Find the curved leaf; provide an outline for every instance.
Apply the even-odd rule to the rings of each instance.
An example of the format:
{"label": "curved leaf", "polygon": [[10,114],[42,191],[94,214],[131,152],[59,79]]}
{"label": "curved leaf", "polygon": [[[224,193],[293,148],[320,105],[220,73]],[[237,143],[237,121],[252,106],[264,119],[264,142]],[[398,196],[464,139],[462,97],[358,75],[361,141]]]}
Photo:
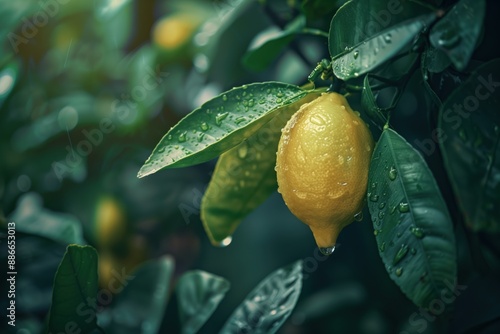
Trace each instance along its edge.
{"label": "curved leaf", "polygon": [[329,32],[329,49],[331,57],[333,58],[384,30],[399,23],[426,13],[430,13],[428,9],[409,0],[391,1],[382,0],[356,1],[351,0],[342,6],[336,13],[332,19]]}
{"label": "curved leaf", "polygon": [[440,145],[444,160],[446,169],[451,180],[453,188],[465,217],[467,225],[474,230],[483,230],[495,232],[500,232],[500,214],[498,210],[500,203],[500,117],[499,111],[500,101],[500,59],[496,59],[481,66],[445,101],[440,111],[439,120],[439,129],[443,132],[440,138]]}
{"label": "curved leaf", "polygon": [[346,53],[334,58],[332,66],[334,74],[339,78],[343,80],[354,78],[371,71],[393,57],[413,40],[417,34],[423,30],[434,21],[437,17],[435,13],[420,16],[400,23],[379,33],[355,46]]}
{"label": "curved leaf", "polygon": [[276,82],[266,82],[264,83],[256,83],[235,88],[220,95],[207,102],[186,116],[163,137],[138,173],[138,177],[144,177],[167,167],[183,167],[204,162],[212,159],[243,141],[274,116],[278,108],[294,102],[307,94],[297,86]]}
{"label": "curved leaf", "polygon": [[431,29],[429,38],[432,45],[436,48],[445,52],[458,70],[463,70],[467,65],[477,44],[480,33],[482,28],[486,5],[485,0],[462,0],[454,6],[446,16],[442,19]]}
{"label": "curved leaf", "polygon": [[259,43],[248,50],[243,59],[243,62],[246,67],[254,71],[261,71],[268,67],[271,63],[279,54],[295,37],[305,26],[305,16],[300,16],[283,30],[276,33],[265,32],[257,36],[255,40]]}
{"label": "curved leaf", "polygon": [[178,297],[179,310],[182,327],[182,333],[196,333],[210,317],[224,297],[230,286],[229,282],[224,278],[202,271],[198,270],[185,273],[178,281],[176,289]]}
{"label": "curved leaf", "polygon": [[162,322],[168,301],[170,281],[174,271],[174,262],[171,256],[163,256],[162,258],[147,262],[141,266],[131,275],[123,275],[123,272],[117,274],[121,275],[117,280],[116,285],[124,289],[117,295],[113,305],[105,312],[100,313],[99,322],[101,326],[105,328],[108,334],[117,333],[121,334],[136,333],[153,334],[158,333]]}
{"label": "curved leaf", "polygon": [[384,125],[387,121],[387,114],[385,114],[383,109],[379,107],[377,103],[376,98],[372,90],[372,86],[370,82],[371,76],[369,74],[364,77],[362,94],[361,97],[361,104],[363,109],[367,114],[376,124],[380,125]]}
{"label": "curved leaf", "polygon": [[97,265],[98,262],[97,253],[94,248],[87,246],[69,245],[55,275],[52,299],[52,304],[50,310],[48,326],[48,331],[52,333],[81,332],[89,333],[98,328],[96,321],[96,311],[94,305],[90,302],[95,300],[98,286]]}
{"label": "curved leaf", "polygon": [[451,63],[449,59],[445,53],[441,50],[435,48],[431,46],[428,46],[422,55],[422,67],[427,71],[434,73],[438,73],[444,71]]}
{"label": "curved leaf", "polygon": [[294,308],[301,291],[302,285],[302,261],[298,261],[293,264],[277,270],[264,279],[246,298],[243,302],[232,314],[221,331],[221,333],[254,333],[271,334],[276,332],[290,315]]}
{"label": "curved leaf", "polygon": [[281,135],[281,130],[289,119],[299,108],[301,104],[312,101],[321,94],[312,92],[302,99],[279,110],[279,114],[239,145],[222,154],[217,163],[214,173],[201,203],[201,218],[207,234],[214,245],[223,245],[224,239],[231,236],[243,218],[251,212],[275,191],[277,187],[275,170],[277,146]]}
{"label": "curved leaf", "polygon": [[368,204],[381,257],[391,278],[416,306],[427,308],[433,300],[441,300],[443,292],[451,293],[456,281],[456,256],[454,230],[448,210],[433,176],[421,155],[399,135],[391,129],[387,129],[382,134],[373,154],[369,175]]}

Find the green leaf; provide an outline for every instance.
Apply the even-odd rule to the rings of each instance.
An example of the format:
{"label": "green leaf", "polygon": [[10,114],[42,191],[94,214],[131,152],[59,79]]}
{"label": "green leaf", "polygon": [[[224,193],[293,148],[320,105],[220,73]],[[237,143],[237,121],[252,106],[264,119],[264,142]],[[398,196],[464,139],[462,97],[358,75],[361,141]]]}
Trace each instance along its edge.
{"label": "green leaf", "polygon": [[428,308],[432,301],[441,300],[443,291],[449,294],[456,281],[456,249],[453,227],[446,205],[434,178],[421,155],[398,134],[391,129],[387,129],[382,134],[373,154],[369,175],[368,202],[380,255],[390,276],[411,301],[419,307]]}
{"label": "green leaf", "polygon": [[243,302],[232,314],[222,329],[221,333],[254,333],[271,334],[276,332],[282,325],[292,312],[302,289],[302,261],[298,261],[293,264],[277,270],[264,279],[246,298]]}
{"label": "green leaf", "polygon": [[87,246],[69,245],[55,275],[53,293],[48,325],[48,333],[58,333],[79,332],[88,333],[97,328],[95,308],[92,301],[95,301],[98,286],[97,267],[98,260],[97,253],[94,248]]}
{"label": "green leaf", "polygon": [[254,41],[257,40],[258,44],[253,46],[248,50],[243,59],[244,65],[249,69],[255,71],[261,71],[267,68],[280,53],[301,31],[305,26],[305,16],[299,16],[288,26],[282,31],[272,33],[268,32],[264,32],[264,35],[258,35]]}
{"label": "green leaf", "polygon": [[241,220],[256,208],[275,191],[277,187],[275,170],[277,146],[281,135],[281,130],[289,119],[299,108],[304,103],[309,102],[318,97],[320,93],[313,93],[292,104],[281,108],[278,112],[279,114],[239,145],[222,154],[218,161],[213,175],[201,204],[201,218],[207,234],[212,244],[217,246],[226,245],[226,238],[231,237]]}
{"label": "green leaf", "polygon": [[461,71],[465,69],[476,46],[482,29],[485,12],[486,4],[484,0],[462,0],[454,6],[446,16],[442,19],[431,29],[429,38],[432,45],[436,48],[445,52],[457,69]]}
{"label": "green leaf", "polygon": [[498,210],[500,203],[500,117],[499,111],[500,101],[500,59],[496,59],[479,67],[459,88],[454,91],[444,103],[440,111],[438,128],[442,131],[440,145],[446,168],[456,195],[468,226],[474,230],[482,230],[496,232],[500,232],[500,214]]}
{"label": "green leaf", "polygon": [[216,157],[240,143],[273,117],[279,108],[288,104],[292,103],[306,95],[305,91],[296,86],[277,82],[266,82],[264,83],[256,83],[235,88],[220,95],[207,102],[186,116],[163,137],[139,172],[137,177],[144,177],[167,167],[183,167],[208,161]]}
{"label": "green leaf", "polygon": [[422,56],[422,65],[424,69],[430,72],[434,73],[438,73],[443,71],[451,64],[450,60],[444,52],[429,45],[423,53]]}
{"label": "green leaf", "polygon": [[86,244],[83,235],[82,226],[76,217],[69,214],[53,212],[44,208],[43,207],[42,199],[40,195],[35,193],[27,193],[20,198],[16,209],[9,219],[15,222],[17,231],[46,238],[64,244]]}
{"label": "green leaf", "polygon": [[129,334],[139,333],[148,334],[154,334],[158,333],[164,316],[169,295],[169,288],[174,270],[174,262],[171,256],[163,256],[162,258],[147,262],[141,266],[133,274],[133,276],[126,275],[121,277],[118,281],[118,289],[124,289],[116,296],[116,300],[110,309],[99,314],[99,324],[106,329],[106,333]]}
{"label": "green leaf", "polygon": [[382,108],[379,107],[376,101],[376,98],[373,92],[371,82],[370,84],[371,75],[369,74],[364,77],[363,88],[361,98],[361,104],[363,109],[372,120],[378,124],[383,126],[387,121],[387,116]]}
{"label": "green leaf", "polygon": [[411,19],[423,14],[429,13],[428,9],[414,2],[407,0],[394,1],[378,0],[372,0],[368,1],[350,1],[343,5],[337,12],[332,19],[329,32],[329,49],[331,57],[333,58],[375,35],[388,28],[406,20]]}
{"label": "green leaf", "polygon": [[339,78],[343,80],[354,78],[371,71],[396,55],[400,51],[414,40],[415,36],[432,23],[438,17],[433,13],[420,16],[403,22],[391,27],[356,45],[347,52],[333,58],[333,63],[332,65],[334,74]]}
{"label": "green leaf", "polygon": [[196,333],[210,317],[224,297],[230,286],[229,282],[224,278],[202,271],[198,270],[185,273],[179,280],[176,289],[178,298],[180,318],[182,325],[182,333]]}

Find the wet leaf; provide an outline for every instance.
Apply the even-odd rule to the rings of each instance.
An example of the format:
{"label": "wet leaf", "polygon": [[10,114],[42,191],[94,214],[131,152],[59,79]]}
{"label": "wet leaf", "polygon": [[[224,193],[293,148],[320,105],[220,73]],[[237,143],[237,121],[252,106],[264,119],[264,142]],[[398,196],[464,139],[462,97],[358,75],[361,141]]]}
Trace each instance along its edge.
{"label": "wet leaf", "polygon": [[210,317],[224,297],[230,286],[229,282],[223,278],[206,272],[197,270],[185,273],[179,280],[176,287],[178,299],[180,316],[182,327],[182,333],[196,333]]}
{"label": "wet leaf", "polygon": [[437,49],[441,50],[446,53],[451,61],[460,72],[465,69],[477,45],[483,24],[486,6],[485,0],[463,0],[458,3],[431,29],[429,38],[432,45]]}
{"label": "wet leaf", "polygon": [[277,270],[264,279],[246,298],[240,306],[238,306],[224,326],[221,333],[254,333],[271,334],[276,332],[283,324],[293,310],[301,291],[302,285],[302,261],[298,261],[293,264]]}
{"label": "wet leaf", "polygon": [[221,245],[226,238],[231,236],[243,218],[255,209],[277,189],[275,166],[277,146],[281,135],[281,130],[289,119],[299,108],[304,103],[309,102],[318,97],[320,93],[311,93],[302,99],[279,110],[278,115],[240,144],[222,154],[218,161],[212,178],[202,201],[201,210],[201,217],[207,234],[214,245]]}
{"label": "wet leaf", "polygon": [[338,56],[334,56],[332,66],[334,74],[340,79],[346,80],[357,77],[371,71],[396,55],[405,47],[409,45],[419,33],[427,27],[437,18],[435,14],[431,13],[416,17],[393,26],[373,36],[354,46],[347,51]]}
{"label": "wet leaf", "polygon": [[467,225],[474,230],[481,231],[500,232],[500,215],[498,209],[500,202],[500,117],[498,108],[500,101],[500,60],[496,59],[481,66],[457,89],[450,95],[441,108],[439,118],[439,128],[443,133],[439,144],[444,158],[445,166],[452,183],[453,189],[457,197]]}
{"label": "wet leaf", "polygon": [[448,210],[433,176],[422,156],[398,134],[390,129],[383,132],[375,148],[370,167],[368,189],[368,204],[380,255],[391,278],[412,302],[419,307],[428,308],[431,302],[442,298],[442,293],[452,293],[456,280],[456,247],[453,226]]}
{"label": "wet leaf", "polygon": [[267,82],[263,83],[256,83],[235,88],[220,95],[207,102],[184,118],[163,137],[139,172],[137,177],[144,177],[166,167],[183,167],[200,163],[210,160],[239,144],[272,118],[280,107],[290,104],[305,96],[307,92],[297,86],[276,82]]}
{"label": "wet leaf", "polygon": [[428,9],[411,1],[405,0],[398,1],[374,0],[369,1],[349,1],[340,8],[333,17],[330,25],[329,38],[329,49],[331,57],[334,58],[362,42],[378,34],[385,29],[389,29],[397,24],[406,20],[413,19],[420,15],[429,13]]}
{"label": "wet leaf", "polygon": [[90,302],[96,298],[98,285],[97,268],[98,259],[96,250],[89,246],[69,245],[63,258],[58,268],[54,281],[52,300],[48,323],[48,332],[56,333],[81,331],[87,333],[97,329],[95,306]]}

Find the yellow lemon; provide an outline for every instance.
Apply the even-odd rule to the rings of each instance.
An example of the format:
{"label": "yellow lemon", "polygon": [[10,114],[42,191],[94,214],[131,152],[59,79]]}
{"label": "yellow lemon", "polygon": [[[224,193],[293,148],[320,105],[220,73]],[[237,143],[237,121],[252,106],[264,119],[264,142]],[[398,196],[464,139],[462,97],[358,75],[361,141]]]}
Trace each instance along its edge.
{"label": "yellow lemon", "polygon": [[357,113],[353,111],[344,97],[337,93],[325,93],[316,99],[301,106],[284,127],[278,147],[276,168],[279,191],[288,207],[293,214],[310,227],[318,246],[323,253],[328,255],[333,252],[338,235],[342,229],[360,215],[363,207],[367,185],[369,165],[374,144],[370,131]]}
{"label": "yellow lemon", "polygon": [[124,209],[116,198],[109,196],[103,196],[98,202],[97,207],[96,205],[95,219],[97,234],[97,242],[100,247],[105,248],[112,248],[117,244],[122,243],[128,232],[127,222]]}

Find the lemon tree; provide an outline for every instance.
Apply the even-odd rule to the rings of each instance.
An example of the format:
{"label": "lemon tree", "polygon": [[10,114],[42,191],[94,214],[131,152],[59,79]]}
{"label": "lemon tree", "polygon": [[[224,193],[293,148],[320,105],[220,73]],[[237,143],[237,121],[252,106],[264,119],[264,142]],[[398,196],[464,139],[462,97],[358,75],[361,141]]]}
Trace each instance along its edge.
{"label": "lemon tree", "polygon": [[[418,307],[429,308],[447,287],[457,283],[456,227],[438,183],[421,153],[441,147],[445,156],[445,166],[468,226],[478,229],[498,229],[498,215],[491,210],[499,201],[498,192],[493,191],[498,170],[498,117],[491,113],[500,100],[492,78],[488,97],[467,114],[449,111],[453,103],[473,88],[472,82],[482,75],[483,80],[490,72],[497,79],[497,61],[479,67],[470,60],[474,50],[480,42],[481,23],[485,14],[485,1],[460,0],[453,7],[439,7],[441,1],[418,2],[406,1],[400,6],[389,6],[383,1],[349,1],[339,8],[321,7],[321,1],[305,1],[302,7],[303,15],[283,26],[283,33],[264,39],[250,49],[244,59],[245,65],[254,70],[266,68],[287,46],[296,50],[295,37],[306,34],[328,38],[329,59],[319,61],[309,77],[312,85],[302,87],[278,82],[254,83],[234,88],[210,100],[187,116],[166,133],[140,171],[142,177],[166,168],[190,166],[221,156],[202,202],[201,215],[206,232],[214,245],[227,247],[239,222],[275,190],[279,191],[291,212],[311,228],[316,243],[326,255],[334,251],[340,231],[354,220],[363,220],[362,211],[367,206],[380,256],[390,277]],[[424,99],[430,101],[428,110],[440,109],[440,126],[436,128],[430,144],[412,145],[391,124],[396,112],[404,108],[401,102],[409,83],[416,77],[422,82]],[[445,90],[436,87],[431,77],[446,73],[451,69],[469,75],[468,84],[452,88],[455,92],[447,98]],[[332,13],[329,32],[318,31],[307,19],[318,16],[318,7]],[[475,173],[487,176],[473,186],[480,195],[479,199],[466,191],[473,185],[463,181],[467,172],[472,173],[472,161],[482,161]],[[456,164],[459,153],[469,147],[471,139],[485,152],[480,155],[473,148]],[[490,116],[488,127],[479,111]],[[352,22],[367,22],[366,26],[352,27]],[[462,122],[459,117],[470,117],[474,122]],[[349,103],[355,104],[363,114],[353,110]],[[472,99],[463,103],[477,103]],[[461,127],[456,131],[455,122]]]}

